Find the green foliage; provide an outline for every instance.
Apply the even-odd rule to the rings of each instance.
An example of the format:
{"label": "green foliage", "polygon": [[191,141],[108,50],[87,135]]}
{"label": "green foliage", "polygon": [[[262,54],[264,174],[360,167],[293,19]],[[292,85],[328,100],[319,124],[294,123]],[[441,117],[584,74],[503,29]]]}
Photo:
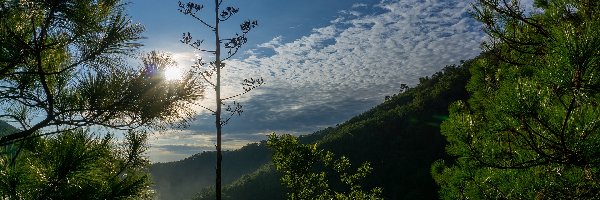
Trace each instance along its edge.
{"label": "green foliage", "polygon": [[146,148],[146,133],[129,132],[122,143],[116,143],[112,135],[107,135],[101,138],[92,136],[85,131],[76,130],[58,134],[53,137],[41,138],[29,140],[4,147],[0,152],[0,198],[5,199],[151,199],[150,180],[145,168],[149,163],[142,155]]}
{"label": "green foliage", "polygon": [[[167,66],[175,64],[168,55],[152,52],[142,57],[143,65],[136,67],[130,65],[130,58],[135,55],[143,29],[141,25],[133,23],[126,13],[125,3],[120,0],[0,0],[0,119],[18,128],[1,130],[0,137],[0,199],[129,199],[150,198],[149,179],[144,166],[148,163],[142,156],[146,133],[138,132],[140,127],[149,130],[178,122],[184,123],[192,116],[186,105],[201,97],[201,86],[190,74],[178,81],[166,81],[162,73]],[[91,128],[103,135],[109,135],[111,130],[119,129],[126,133],[124,146],[115,145],[110,137],[92,138],[81,130]]]}
{"label": "green foliage", "polygon": [[[457,100],[463,100],[467,98],[465,86],[470,76],[469,69],[474,61],[465,61],[458,65],[447,66],[441,71],[423,79],[420,84],[392,97],[387,101],[343,123],[297,138],[301,144],[318,143],[320,148],[348,158],[355,167],[368,161],[372,167],[371,174],[363,179],[360,185],[365,188],[383,187],[382,197],[386,199],[437,199],[438,188],[431,176],[430,169],[432,163],[436,160],[447,157],[444,151],[445,141],[438,127],[447,117],[449,104]],[[229,175],[249,170],[257,171],[223,188],[223,199],[284,199],[288,190],[280,184],[281,173],[271,167],[264,166],[256,170],[261,165],[273,165],[268,163],[271,159],[271,154],[262,143],[257,146],[251,145],[225,155],[225,162],[241,156],[247,157],[252,156],[256,158],[233,164],[224,164],[224,168],[240,169],[224,175]],[[206,152],[178,162],[156,164],[152,166],[161,169],[161,181],[166,184],[156,185],[159,192],[166,188],[174,194],[184,193],[195,180],[207,182],[212,181],[213,177],[203,175],[205,171],[193,171],[191,166],[196,166],[200,169],[210,170],[214,162],[209,162],[214,158],[214,154]],[[329,186],[333,189],[343,189],[346,185],[339,181],[339,175],[328,180],[338,179]],[[203,192],[200,199],[214,199],[214,195]],[[330,169],[326,174],[333,175],[337,172]],[[171,177],[163,174],[177,174]]]}
{"label": "green foliage", "polygon": [[[233,200],[244,199],[252,199],[257,200],[262,199],[266,200],[273,199],[284,199],[285,197],[282,192],[286,189],[279,184],[281,175],[277,172],[273,164],[270,162],[261,166],[253,172],[244,175],[238,179],[227,185],[223,189],[223,199],[229,199]],[[206,187],[193,198],[196,200],[210,200],[215,199],[214,187]]]}
{"label": "green foliage", "polygon": [[[156,163],[151,165],[149,169],[153,180],[157,195],[161,199],[171,199],[175,200],[182,199],[189,199],[199,192],[199,188],[205,188],[214,184],[215,175],[214,170],[216,152],[212,151],[207,151],[192,156],[180,161],[163,163]],[[240,149],[232,151],[223,151],[223,184],[229,184],[240,179],[243,175],[250,174],[257,170],[263,165],[271,160],[270,152],[266,146],[266,142],[248,144]],[[241,189],[235,189],[236,193],[231,195],[233,197],[228,198],[228,191],[228,187],[223,187],[223,199],[238,199],[250,193],[240,193]],[[214,199],[214,187],[212,187],[208,193],[202,193],[203,196],[211,196],[203,199]],[[278,182],[278,176],[271,179]],[[260,184],[269,184],[265,181]],[[258,184],[253,184],[253,186],[258,186]],[[252,192],[258,190],[248,190]]]}
{"label": "green foliage", "polygon": [[[363,163],[356,171],[352,171],[349,159],[345,157],[334,159],[334,155],[331,151],[317,150],[317,145],[300,144],[296,137],[288,135],[277,136],[273,134],[269,136],[267,143],[273,151],[273,162],[277,170],[283,174],[281,180],[285,186],[289,189],[288,197],[290,199],[381,199],[382,189],[377,187],[370,190],[363,190],[361,186],[358,182],[370,174],[372,169],[368,162]],[[335,180],[329,180],[326,170],[332,170],[338,175],[337,179],[347,186],[350,190],[332,190],[330,187],[330,182]]]}
{"label": "green foliage", "polygon": [[[4,145],[32,137],[38,131],[43,131],[47,135],[77,128],[96,125],[122,129],[132,129],[147,125],[158,125],[164,122],[173,122],[191,117],[185,113],[184,105],[200,97],[200,84],[189,76],[178,82],[166,82],[160,73],[148,73],[149,64],[155,64],[153,68],[162,69],[171,62],[156,62],[157,60],[170,58],[161,54],[151,53],[143,59],[146,66],[140,67],[129,66],[128,60],[141,44],[137,43],[143,30],[141,25],[132,23],[125,11],[125,3],[119,0],[69,0],[61,1],[31,0],[27,1],[5,0],[0,2],[0,86],[0,119],[17,126],[19,131],[0,137],[0,144]],[[48,126],[57,131],[47,131]]]}
{"label": "green foliage", "polygon": [[549,198],[564,199],[599,199],[600,183],[600,130],[598,125],[600,118],[600,80],[597,75],[600,71],[600,4],[596,1],[536,1],[537,12],[525,12],[516,1],[507,5],[497,1],[479,0],[475,5],[476,18],[484,23],[485,29],[492,38],[487,56],[477,60],[471,71],[472,75],[468,88],[472,96],[469,100],[456,102],[450,108],[450,119],[442,124],[442,131],[449,143],[447,151],[457,158],[455,162],[437,161],[432,168],[433,176],[442,188],[439,194],[446,199],[466,198],[483,199],[545,199]]}

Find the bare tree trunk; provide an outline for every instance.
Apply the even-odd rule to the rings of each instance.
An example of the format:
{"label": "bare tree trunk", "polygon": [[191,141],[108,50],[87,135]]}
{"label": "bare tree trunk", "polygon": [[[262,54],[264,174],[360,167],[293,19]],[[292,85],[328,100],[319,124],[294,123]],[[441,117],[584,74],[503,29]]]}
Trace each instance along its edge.
{"label": "bare tree trunk", "polygon": [[[215,57],[214,62],[210,62],[208,70],[200,72],[199,75],[215,89],[215,98],[216,108],[214,111],[206,107],[202,107],[212,112],[215,116],[215,124],[217,135],[216,149],[217,153],[215,172],[216,176],[215,183],[215,196],[217,200],[221,200],[222,186],[221,180],[222,168],[222,126],[228,122],[231,116],[242,113],[242,107],[239,103],[233,102],[234,107],[232,109],[229,104],[226,111],[232,114],[223,119],[221,118],[222,112],[223,101],[235,97],[245,94],[264,83],[262,78],[256,78],[244,79],[242,84],[244,92],[225,98],[221,98],[221,71],[225,65],[222,61],[230,58],[235,55],[242,45],[246,43],[246,34],[252,29],[258,25],[257,20],[247,20],[240,24],[241,34],[237,34],[232,38],[220,39],[220,34],[219,29],[221,21],[225,21],[239,10],[234,7],[228,7],[221,11],[220,6],[223,0],[215,0],[214,17],[214,26],[201,19],[195,14],[205,7],[201,4],[197,4],[192,2],[184,3],[179,0],[179,11],[185,15],[189,15],[200,21],[204,25],[211,29],[215,35],[215,47],[214,51],[203,49],[200,45],[204,40],[192,41],[192,37],[189,32],[183,34],[181,42],[198,50],[206,52],[214,53]],[[223,60],[221,57],[221,43],[223,43],[228,54]],[[199,68],[206,65],[200,58],[194,66]],[[213,75],[217,74],[215,82],[212,82]]]}
{"label": "bare tree trunk", "polygon": [[221,163],[222,159],[221,144],[221,131],[222,126],[221,121],[221,106],[222,104],[220,96],[220,78],[220,73],[222,65],[220,58],[220,48],[221,46],[219,32],[219,0],[215,0],[215,43],[216,47],[215,52],[215,62],[214,64],[216,68],[216,82],[215,86],[216,98],[216,102],[217,106],[215,116],[215,124],[217,132],[217,143],[216,148],[217,154],[216,159],[216,180],[215,185],[216,199],[221,200]]}

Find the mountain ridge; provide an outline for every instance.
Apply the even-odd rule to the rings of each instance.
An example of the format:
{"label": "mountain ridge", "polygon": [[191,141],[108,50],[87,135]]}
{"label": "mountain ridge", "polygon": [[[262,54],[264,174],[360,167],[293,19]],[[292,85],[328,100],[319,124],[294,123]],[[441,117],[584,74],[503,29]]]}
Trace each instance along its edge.
{"label": "mountain ridge", "polygon": [[[319,148],[332,151],[338,155],[345,155],[355,164],[367,161],[372,163],[373,173],[363,182],[366,188],[380,186],[384,188],[384,196],[388,199],[437,199],[437,186],[431,177],[429,171],[431,163],[438,159],[447,157],[444,150],[445,141],[439,132],[439,125],[448,115],[448,105],[457,100],[467,99],[468,94],[465,87],[470,75],[469,70],[472,60],[456,65],[451,65],[429,77],[422,77],[416,87],[408,89],[402,89],[401,93],[393,96],[381,104],[334,127],[327,128],[308,135],[300,136],[301,143],[317,143]],[[270,152],[264,142],[251,144],[259,154],[252,154],[261,158],[255,162],[251,160],[240,167],[240,170],[228,175],[224,182],[229,185],[225,186],[223,191],[225,199],[285,199],[285,190],[278,181],[279,176],[270,163]],[[243,150],[242,149],[225,153],[223,161],[238,162],[235,154],[249,153],[251,149]],[[196,199],[209,199],[213,198],[211,190],[205,188]],[[161,186],[157,186],[158,193],[164,199],[172,199],[171,192],[161,194]],[[212,169],[204,175],[215,177]],[[215,161],[206,160],[205,165],[210,166]],[[207,186],[211,185],[213,179],[208,178]],[[224,170],[228,166],[224,162]],[[207,159],[208,153],[203,153]],[[189,198],[189,192],[184,198]],[[201,190],[195,188],[196,193]],[[191,188],[188,192],[195,190]],[[197,170],[193,173],[204,170]],[[227,171],[222,174],[227,175]]]}

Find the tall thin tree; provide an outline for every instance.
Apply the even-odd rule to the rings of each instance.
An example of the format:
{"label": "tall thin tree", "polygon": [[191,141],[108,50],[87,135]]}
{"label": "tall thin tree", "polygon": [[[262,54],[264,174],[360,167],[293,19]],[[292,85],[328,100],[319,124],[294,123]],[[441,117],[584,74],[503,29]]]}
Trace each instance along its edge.
{"label": "tall thin tree", "polygon": [[[264,83],[263,78],[256,78],[244,79],[242,84],[244,92],[234,95],[230,97],[222,98],[221,93],[221,86],[222,70],[225,66],[224,61],[235,55],[238,51],[247,41],[246,34],[258,25],[257,20],[247,20],[240,24],[241,33],[236,33],[234,37],[225,39],[221,39],[220,32],[220,23],[226,21],[240,10],[232,6],[228,6],[222,9],[223,0],[214,0],[214,24],[201,18],[198,13],[205,5],[192,2],[183,3],[179,1],[179,11],[185,15],[188,15],[199,21],[202,25],[210,29],[214,34],[214,50],[210,50],[200,47],[204,40],[197,40],[193,41],[193,38],[189,32],[183,34],[181,42],[190,46],[196,50],[202,52],[210,53],[214,55],[214,60],[204,64],[202,57],[198,58],[192,68],[195,73],[206,81],[206,83],[213,87],[215,91],[215,97],[216,109],[211,109],[201,105],[200,106],[212,112],[215,116],[215,123],[217,139],[216,149],[217,153],[216,166],[216,178],[215,187],[216,199],[221,199],[221,173],[222,151],[222,127],[229,122],[231,116],[236,114],[239,115],[243,112],[241,104],[234,101],[230,104],[226,105],[225,111],[229,112],[229,115],[222,119],[222,106],[225,106],[224,100],[230,100],[244,94]],[[227,51],[227,56],[222,57],[221,52],[223,46]]]}

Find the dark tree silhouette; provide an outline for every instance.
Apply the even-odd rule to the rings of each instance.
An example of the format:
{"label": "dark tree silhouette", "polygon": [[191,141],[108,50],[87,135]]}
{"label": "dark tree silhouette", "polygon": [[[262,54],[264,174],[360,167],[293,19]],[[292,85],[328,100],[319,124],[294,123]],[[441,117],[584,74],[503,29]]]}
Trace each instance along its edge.
{"label": "dark tree silhouette", "polygon": [[[240,24],[241,33],[236,33],[233,37],[226,39],[221,39],[220,30],[220,23],[226,21],[234,15],[239,12],[238,8],[228,6],[223,9],[222,4],[223,0],[214,0],[214,22],[207,21],[201,18],[198,13],[204,8],[205,5],[191,2],[185,3],[179,1],[179,11],[185,15],[191,16],[214,33],[214,49],[210,50],[200,46],[205,40],[193,40],[192,35],[188,32],[183,34],[181,42],[188,45],[197,51],[210,53],[214,55],[214,60],[206,63],[199,57],[192,67],[197,75],[203,79],[209,85],[214,88],[216,94],[215,98],[216,108],[214,109],[199,105],[215,114],[215,122],[217,139],[216,152],[217,150],[216,171],[216,181],[215,185],[216,199],[221,199],[221,165],[222,157],[221,144],[222,127],[227,124],[233,115],[239,115],[243,112],[242,105],[234,101],[226,106],[225,111],[229,112],[229,116],[222,118],[222,109],[225,100],[230,100],[248,92],[264,83],[263,78],[256,78],[244,79],[242,85],[245,92],[229,97],[222,98],[221,93],[221,72],[225,65],[224,61],[235,55],[238,51],[247,41],[246,34],[258,25],[257,20],[247,20]],[[226,56],[221,56],[221,48],[225,48],[227,52]]]}

